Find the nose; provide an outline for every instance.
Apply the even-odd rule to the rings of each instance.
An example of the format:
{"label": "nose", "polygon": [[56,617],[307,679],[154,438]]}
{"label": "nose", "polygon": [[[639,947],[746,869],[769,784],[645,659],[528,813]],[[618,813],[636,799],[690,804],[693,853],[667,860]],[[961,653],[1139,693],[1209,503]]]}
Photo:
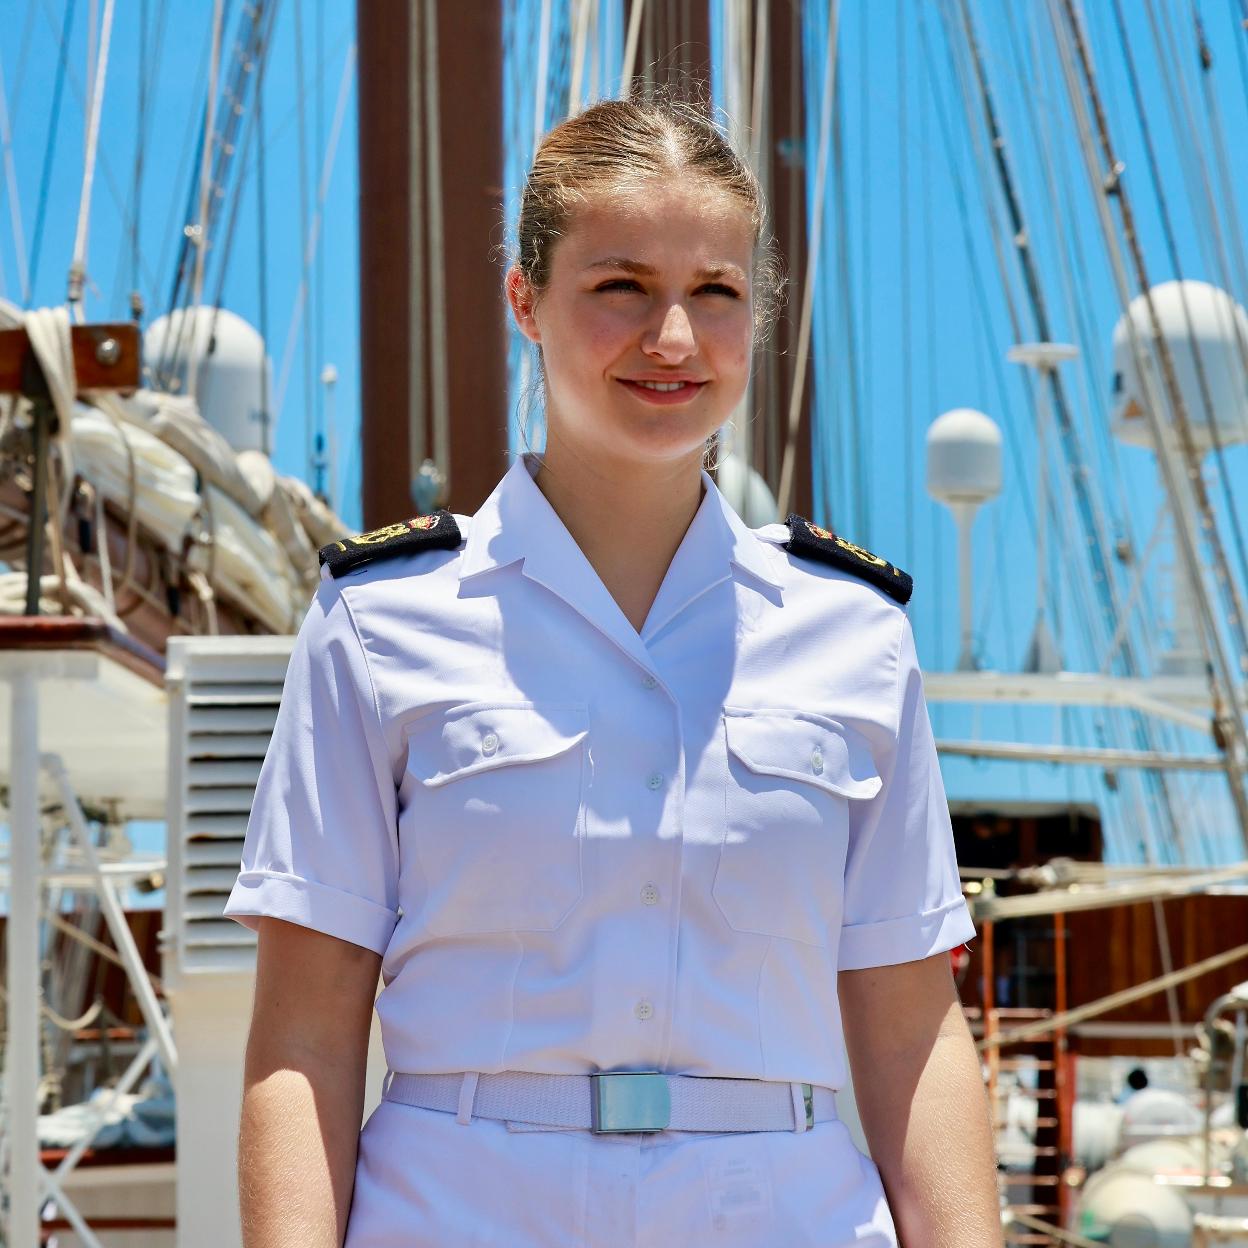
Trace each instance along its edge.
{"label": "nose", "polygon": [[671,304],[666,310],[656,333],[649,333],[643,347],[648,355],[670,362],[679,362],[696,353],[697,345],[690,319],[681,302]]}

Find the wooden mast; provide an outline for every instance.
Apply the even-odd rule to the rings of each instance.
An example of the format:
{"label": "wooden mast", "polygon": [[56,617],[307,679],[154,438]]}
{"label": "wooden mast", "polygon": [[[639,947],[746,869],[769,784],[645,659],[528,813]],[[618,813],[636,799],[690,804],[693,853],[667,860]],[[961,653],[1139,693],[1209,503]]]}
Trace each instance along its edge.
{"label": "wooden mast", "polygon": [[503,167],[501,5],[436,5],[433,0],[373,0],[356,5],[359,58],[359,157],[362,498],[365,528],[373,528],[415,513],[411,478],[427,457],[448,477],[443,494],[425,505],[445,505],[464,513],[474,511],[506,468],[506,358],[501,276],[491,256],[502,214]]}

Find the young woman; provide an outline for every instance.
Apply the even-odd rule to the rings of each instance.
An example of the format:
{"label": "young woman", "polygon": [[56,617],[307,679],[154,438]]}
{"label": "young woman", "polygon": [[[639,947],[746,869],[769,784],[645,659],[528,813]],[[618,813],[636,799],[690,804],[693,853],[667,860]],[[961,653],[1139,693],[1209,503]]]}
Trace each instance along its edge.
{"label": "young woman", "polygon": [[[517,257],[505,284],[517,326],[535,344],[545,397],[546,451],[518,459],[472,518],[441,512],[326,546],[320,588],[298,635],[228,914],[260,931],[256,993],[245,1080],[239,1179],[247,1248],[505,1245],[509,1248],[762,1246],[985,1248],[1002,1240],[981,1070],[949,974],[947,950],[972,937],[908,617],[909,578],[886,562],[801,519],[749,531],[702,469],[704,452],[745,392],[754,340],[778,294],[757,182],[712,124],[690,106],[609,101],[562,124],[542,142],[524,190]],[[384,986],[377,1002],[390,1072],[381,1104],[359,1134],[367,1034],[379,969]],[[834,1107],[849,1064],[872,1159],[859,1152]]]}

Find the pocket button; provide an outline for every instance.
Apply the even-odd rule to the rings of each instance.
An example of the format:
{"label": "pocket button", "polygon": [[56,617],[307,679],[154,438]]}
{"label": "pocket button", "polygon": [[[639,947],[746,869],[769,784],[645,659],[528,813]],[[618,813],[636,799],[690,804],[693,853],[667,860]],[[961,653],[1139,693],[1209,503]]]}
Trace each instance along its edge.
{"label": "pocket button", "polygon": [[817,746],[812,750],[811,757],[811,767],[814,774],[818,775],[822,774],[824,767],[824,760],[821,748]]}
{"label": "pocket button", "polygon": [[486,756],[493,756],[497,751],[499,744],[499,739],[496,733],[489,732],[482,738],[481,747],[482,753]]}

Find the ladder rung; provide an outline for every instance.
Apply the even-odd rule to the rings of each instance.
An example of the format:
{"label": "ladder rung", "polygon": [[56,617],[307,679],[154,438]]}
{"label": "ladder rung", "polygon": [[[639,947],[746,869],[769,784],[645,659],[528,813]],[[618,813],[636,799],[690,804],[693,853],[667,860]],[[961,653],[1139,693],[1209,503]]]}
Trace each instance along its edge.
{"label": "ladder rung", "polygon": [[1005,1068],[1010,1069],[1023,1068],[1039,1070],[1050,1070],[1055,1069],[1056,1065],[1054,1061],[1046,1059],[1039,1059],[1032,1061],[1024,1059],[1007,1059],[999,1059],[997,1064],[999,1068]]}

